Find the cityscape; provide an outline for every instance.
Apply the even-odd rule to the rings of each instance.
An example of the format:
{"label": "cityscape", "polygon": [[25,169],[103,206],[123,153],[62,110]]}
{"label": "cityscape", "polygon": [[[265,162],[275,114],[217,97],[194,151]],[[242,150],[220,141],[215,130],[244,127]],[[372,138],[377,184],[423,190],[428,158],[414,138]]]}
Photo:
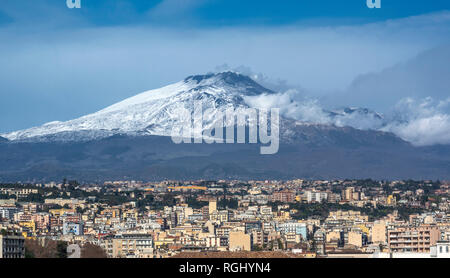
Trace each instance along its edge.
{"label": "cityscape", "polygon": [[84,184],[69,180],[39,184],[1,184],[0,189],[0,258],[246,258],[450,258],[450,182],[437,181],[313,180],[299,180],[284,181],[165,181],[161,182],[109,181],[102,184]]}

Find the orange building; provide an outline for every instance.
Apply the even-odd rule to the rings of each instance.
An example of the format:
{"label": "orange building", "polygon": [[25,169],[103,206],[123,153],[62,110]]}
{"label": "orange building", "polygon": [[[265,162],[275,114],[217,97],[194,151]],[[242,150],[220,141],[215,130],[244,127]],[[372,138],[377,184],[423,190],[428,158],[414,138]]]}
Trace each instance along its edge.
{"label": "orange building", "polygon": [[440,231],[437,226],[429,225],[422,225],[418,227],[401,227],[388,231],[388,244],[391,252],[430,252],[430,247],[436,244],[440,237]]}

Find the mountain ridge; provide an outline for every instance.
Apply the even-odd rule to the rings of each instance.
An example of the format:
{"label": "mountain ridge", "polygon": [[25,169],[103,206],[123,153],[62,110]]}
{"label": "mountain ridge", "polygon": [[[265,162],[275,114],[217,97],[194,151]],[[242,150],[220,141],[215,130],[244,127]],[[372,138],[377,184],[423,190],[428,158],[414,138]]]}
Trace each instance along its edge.
{"label": "mountain ridge", "polygon": [[[92,114],[66,122],[52,122],[39,127],[7,134],[10,140],[0,140],[0,181],[48,181],[66,178],[99,181],[118,179],[160,180],[169,179],[285,179],[297,178],[318,179],[370,178],[379,179],[450,179],[450,146],[416,147],[392,133],[383,131],[359,129],[348,126],[311,123],[280,117],[280,151],[273,155],[260,155],[260,144],[174,144],[169,134],[181,109],[192,111],[195,100],[202,100],[205,109],[212,108],[208,117],[212,118],[228,108],[249,108],[243,97],[276,93],[261,86],[248,77],[235,73],[214,74],[191,76],[177,83],[158,89],[144,92]],[[383,119],[381,114],[362,108],[344,108],[333,112],[337,118],[347,115],[363,115]],[[212,121],[206,121],[205,129],[212,127]]]}
{"label": "mountain ridge", "polygon": [[[223,112],[228,108],[248,108],[243,98],[247,96],[252,96],[258,94],[274,94],[274,92],[263,87],[248,77],[235,72],[224,72],[222,73],[191,76],[182,81],[157,89],[144,92],[107,107],[97,112],[72,120],[64,122],[51,122],[40,126],[0,135],[10,140],[23,140],[28,141],[33,138],[52,138],[52,140],[59,140],[54,134],[66,134],[70,132],[85,132],[89,140],[105,138],[114,134],[124,133],[130,135],[149,135],[170,136],[172,127],[176,121],[175,116],[184,108],[193,111],[194,100],[202,100],[204,108],[212,108],[217,112]],[[213,124],[211,121],[205,124],[205,128],[209,128]],[[64,136],[61,140],[70,140],[71,136]]]}
{"label": "mountain ridge", "polygon": [[260,156],[258,144],[173,144],[169,137],[157,136],[139,136],[117,135],[97,140],[81,142],[51,142],[27,143],[21,142],[0,144],[0,181],[48,181],[68,178],[94,182],[96,181],[132,179],[136,180],[195,179],[289,179],[297,178],[318,179],[372,178],[377,179],[450,179],[450,149],[438,146],[417,148],[395,136],[378,132],[357,130],[350,127],[346,129],[315,126],[300,126],[294,141],[281,143],[279,152],[274,155]]}

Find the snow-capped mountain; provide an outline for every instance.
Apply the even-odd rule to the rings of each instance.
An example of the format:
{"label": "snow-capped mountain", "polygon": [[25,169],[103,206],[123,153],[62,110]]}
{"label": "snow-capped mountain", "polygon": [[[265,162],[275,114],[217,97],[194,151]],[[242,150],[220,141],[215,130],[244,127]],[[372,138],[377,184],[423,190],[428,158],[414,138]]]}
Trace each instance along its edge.
{"label": "snow-capped mountain", "polygon": [[92,181],[129,179],[144,180],[185,179],[282,179],[300,178],[330,179],[339,178],[415,179],[449,178],[448,168],[450,156],[450,146],[416,147],[391,133],[378,130],[371,122],[385,122],[384,116],[363,108],[347,108],[330,111],[314,109],[327,120],[320,122],[309,119],[296,119],[281,115],[279,151],[272,155],[260,156],[260,147],[264,144],[174,144],[170,137],[174,125],[180,122],[180,113],[194,110],[194,103],[201,99],[204,110],[211,108],[208,113],[203,113],[203,130],[211,128],[219,113],[223,113],[229,108],[237,109],[250,107],[259,108],[247,100],[252,97],[265,96],[276,98],[280,95],[261,86],[249,77],[233,72],[225,72],[214,74],[192,76],[174,84],[137,95],[92,114],[66,122],[51,122],[39,127],[0,135],[0,180],[8,181],[27,180],[56,180],[64,178],[82,179]]}
{"label": "snow-capped mountain", "polygon": [[182,81],[159,89],[147,91],[115,104],[95,113],[76,119],[64,122],[51,122],[41,126],[1,135],[10,140],[66,141],[99,139],[116,134],[139,135],[149,135],[170,136],[173,126],[176,122],[182,109],[194,111],[194,102],[201,100],[204,110],[211,108],[212,113],[208,114],[203,123],[204,129],[210,128],[213,123],[215,114],[225,112],[228,107],[237,109],[248,107],[244,101],[244,97],[265,94],[274,94],[271,90],[264,88],[248,77],[234,72],[225,72],[214,74],[191,76]]}
{"label": "snow-capped mountain", "polygon": [[[0,135],[11,141],[41,142],[46,141],[86,141],[102,139],[118,134],[132,136],[171,136],[174,126],[180,126],[180,115],[187,110],[193,112],[195,107],[194,103],[202,102],[203,113],[209,108],[208,112],[203,114],[202,130],[196,130],[200,132],[213,128],[219,114],[224,114],[230,108],[237,110],[251,106],[259,109],[248,99],[257,98],[278,98],[280,94],[265,88],[249,77],[235,72],[224,72],[213,74],[191,76],[179,82],[158,89],[147,91],[110,106],[98,112],[65,122],[51,122],[41,126]],[[282,140],[291,142],[299,137],[299,126],[309,126],[313,125],[321,129],[351,127],[362,130],[376,130],[383,131],[383,127],[387,126],[388,122],[383,115],[365,108],[352,107],[330,110],[319,109],[320,121],[292,117],[288,114],[281,114],[280,133]],[[202,135],[194,132],[194,137]],[[244,122],[237,125],[249,125]],[[231,124],[225,122],[226,126]]]}

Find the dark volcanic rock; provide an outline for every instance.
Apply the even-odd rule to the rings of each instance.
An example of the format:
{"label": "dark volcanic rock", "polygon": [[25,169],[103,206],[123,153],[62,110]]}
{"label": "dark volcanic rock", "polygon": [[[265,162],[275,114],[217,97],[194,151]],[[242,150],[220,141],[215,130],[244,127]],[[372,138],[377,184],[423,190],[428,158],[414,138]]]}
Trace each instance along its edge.
{"label": "dark volcanic rock", "polygon": [[281,141],[279,153],[272,155],[260,155],[260,146],[256,144],[174,144],[169,137],[150,136],[142,137],[114,136],[100,140],[83,142],[66,142],[16,143],[0,144],[0,181],[35,180],[46,181],[67,178],[89,181],[100,181],[114,179],[158,180],[167,179],[282,179],[299,178],[322,179],[364,178],[385,179],[450,179],[450,146],[415,147],[389,133],[325,126],[301,125],[296,127],[288,139]]}

